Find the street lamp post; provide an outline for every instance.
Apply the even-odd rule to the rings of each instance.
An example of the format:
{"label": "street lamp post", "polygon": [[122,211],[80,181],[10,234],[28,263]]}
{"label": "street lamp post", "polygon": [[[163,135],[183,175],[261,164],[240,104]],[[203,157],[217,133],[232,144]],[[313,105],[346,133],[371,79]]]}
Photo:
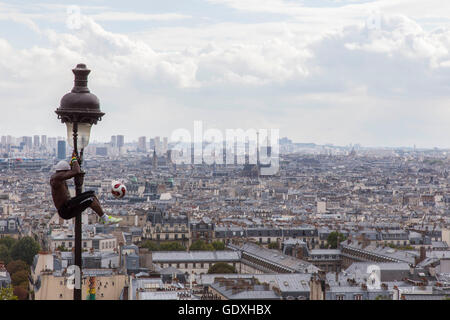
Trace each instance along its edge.
{"label": "street lamp post", "polygon": [[[79,156],[81,166],[83,158],[83,154],[84,148],[89,144],[90,131],[93,124],[97,124],[101,119],[104,114],[100,109],[99,99],[93,94],[89,90],[87,86],[87,79],[90,71],[85,64],[79,64],[72,70],[75,76],[74,86],[72,91],[63,96],[60,103],[60,107],[55,111],[62,123],[66,123],[67,129],[68,142],[78,156],[78,148],[81,148]],[[74,289],[74,300],[81,300],[82,274],[82,240],[82,230],[81,215],[77,215],[75,219],[75,265],[77,265],[80,271],[78,282],[80,287]],[[76,195],[82,194],[83,178],[78,177],[74,177]]]}

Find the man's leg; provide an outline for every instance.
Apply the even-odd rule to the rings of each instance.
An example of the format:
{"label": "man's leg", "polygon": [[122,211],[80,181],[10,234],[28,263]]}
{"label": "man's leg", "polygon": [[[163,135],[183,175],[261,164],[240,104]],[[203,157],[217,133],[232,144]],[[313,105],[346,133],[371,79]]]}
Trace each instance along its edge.
{"label": "man's leg", "polygon": [[96,212],[99,217],[102,217],[104,214],[103,210],[99,201],[97,197],[96,198],[95,194],[92,202],[90,206],[91,209],[95,212]]}

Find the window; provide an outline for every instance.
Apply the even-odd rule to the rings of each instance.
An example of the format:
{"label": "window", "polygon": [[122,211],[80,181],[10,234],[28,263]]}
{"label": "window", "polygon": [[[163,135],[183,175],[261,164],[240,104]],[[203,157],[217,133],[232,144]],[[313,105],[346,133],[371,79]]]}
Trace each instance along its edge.
{"label": "window", "polygon": [[185,267],[187,270],[188,267],[188,263],[185,263]]}
{"label": "window", "polygon": [[344,295],[336,295],[336,300],[344,300]]}
{"label": "window", "polygon": [[83,242],[83,247],[86,248],[87,247],[87,243],[85,242]]}
{"label": "window", "polygon": [[204,268],[204,263],[201,263],[201,268]]}
{"label": "window", "polygon": [[354,300],[362,300],[362,295],[358,294],[356,295],[354,295]]}
{"label": "window", "polygon": [[72,242],[69,242],[68,245],[69,248],[73,247],[72,246]]}

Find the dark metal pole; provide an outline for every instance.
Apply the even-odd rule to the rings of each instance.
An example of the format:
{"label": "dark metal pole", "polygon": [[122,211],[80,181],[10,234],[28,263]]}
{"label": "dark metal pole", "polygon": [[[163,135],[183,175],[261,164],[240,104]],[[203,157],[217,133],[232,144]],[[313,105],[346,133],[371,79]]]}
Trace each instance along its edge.
{"label": "dark metal pole", "polygon": [[[75,217],[75,265],[78,266],[80,272],[79,276],[79,280],[80,288],[75,287],[74,292],[74,300],[81,300],[82,276],[82,252],[81,254],[82,248],[81,242],[82,236],[82,227],[81,214]],[[74,121],[73,126],[73,138],[74,152],[78,155],[77,141],[78,131],[78,123]],[[82,183],[80,183],[76,176],[74,179],[76,196],[80,195],[82,192]]]}

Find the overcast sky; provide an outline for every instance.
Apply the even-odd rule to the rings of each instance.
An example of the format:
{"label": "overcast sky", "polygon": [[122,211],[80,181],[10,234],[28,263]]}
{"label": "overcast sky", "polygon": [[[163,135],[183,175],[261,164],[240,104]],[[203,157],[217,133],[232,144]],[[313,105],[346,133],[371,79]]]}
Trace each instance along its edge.
{"label": "overcast sky", "polygon": [[127,142],[141,136],[169,136],[175,129],[184,128],[192,131],[194,120],[202,120],[205,126],[222,130],[229,128],[279,128],[281,137],[286,136],[298,142],[332,143],[338,145],[359,144],[373,146],[450,147],[450,1],[424,0],[225,0],[77,1],[78,7],[70,7],[67,2],[44,1],[0,1],[0,135],[10,134],[16,136],[41,134],[65,136],[65,127],[56,118],[54,111],[59,105],[60,98],[73,87],[72,69],[78,63],[85,63],[92,71],[88,81],[91,91],[99,97],[105,117],[92,131],[93,140],[109,140],[111,135],[124,134]]}

